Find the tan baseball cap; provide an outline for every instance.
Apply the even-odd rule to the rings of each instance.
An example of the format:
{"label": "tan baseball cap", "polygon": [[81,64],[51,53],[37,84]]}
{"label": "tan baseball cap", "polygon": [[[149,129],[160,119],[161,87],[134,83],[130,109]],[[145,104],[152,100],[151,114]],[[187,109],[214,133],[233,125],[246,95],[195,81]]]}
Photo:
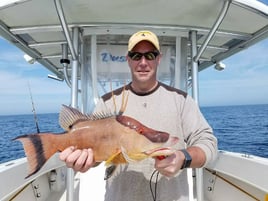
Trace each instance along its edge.
{"label": "tan baseball cap", "polygon": [[144,30],[137,32],[132,35],[129,40],[128,45],[128,51],[131,51],[135,46],[136,45],[140,42],[145,40],[150,42],[155,46],[158,51],[160,51],[160,49],[159,42],[157,36],[152,32],[147,30]]}

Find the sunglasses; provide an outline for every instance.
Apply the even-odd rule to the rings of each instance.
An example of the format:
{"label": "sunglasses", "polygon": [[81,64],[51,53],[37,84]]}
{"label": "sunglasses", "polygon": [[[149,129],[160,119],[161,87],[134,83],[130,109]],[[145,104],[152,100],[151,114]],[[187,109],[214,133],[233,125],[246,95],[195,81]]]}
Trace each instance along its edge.
{"label": "sunglasses", "polygon": [[160,53],[157,51],[151,51],[143,53],[137,52],[133,52],[129,51],[128,54],[129,57],[133,60],[138,61],[144,56],[146,60],[155,60],[156,58]]}

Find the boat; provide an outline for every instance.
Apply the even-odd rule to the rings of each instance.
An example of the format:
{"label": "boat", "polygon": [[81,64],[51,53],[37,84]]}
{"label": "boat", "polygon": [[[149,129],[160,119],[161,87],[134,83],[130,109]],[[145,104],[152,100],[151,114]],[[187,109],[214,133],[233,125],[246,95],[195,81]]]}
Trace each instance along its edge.
{"label": "boat", "polygon": [[[151,30],[158,35],[164,56],[158,74],[159,80],[190,93],[198,104],[198,73],[205,69],[215,67],[216,70],[224,70],[223,60],[263,40],[268,38],[268,5],[255,0],[171,0],[167,1],[159,0],[134,1],[130,0],[38,0],[2,0],[0,4],[0,35],[15,46],[25,53],[25,58],[29,63],[38,62],[52,73],[49,77],[58,80],[64,80],[70,88],[70,105],[86,113],[91,112],[99,95],[100,91],[107,92],[111,82],[113,87],[122,85],[130,80],[128,69],[125,62],[126,48],[129,36],[139,30]],[[104,200],[104,185],[103,176],[104,166],[97,167],[84,174],[75,172],[67,168],[58,158],[56,153],[40,171],[25,180],[27,173],[27,161],[25,157],[0,164],[0,201],[32,200],[45,201],[77,201],[90,200],[99,201]],[[205,167],[197,169],[189,169],[189,182],[191,186],[190,200],[205,201],[227,201],[239,200],[248,201],[255,200],[268,201],[268,159],[246,154],[219,150],[217,159]]]}

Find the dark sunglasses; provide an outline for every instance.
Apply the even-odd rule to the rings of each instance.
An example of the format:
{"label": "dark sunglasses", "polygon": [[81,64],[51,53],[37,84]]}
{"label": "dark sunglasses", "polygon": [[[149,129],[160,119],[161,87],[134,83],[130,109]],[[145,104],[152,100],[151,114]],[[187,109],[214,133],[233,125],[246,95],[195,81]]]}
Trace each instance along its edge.
{"label": "dark sunglasses", "polygon": [[129,51],[128,54],[129,57],[133,60],[138,61],[144,56],[146,60],[155,60],[156,58],[160,53],[157,51],[151,51],[143,53],[137,52],[133,52]]}

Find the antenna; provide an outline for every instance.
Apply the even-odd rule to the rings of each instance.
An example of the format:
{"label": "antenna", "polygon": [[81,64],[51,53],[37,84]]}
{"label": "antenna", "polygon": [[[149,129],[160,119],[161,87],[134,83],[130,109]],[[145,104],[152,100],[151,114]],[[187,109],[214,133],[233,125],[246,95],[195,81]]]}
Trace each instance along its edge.
{"label": "antenna", "polygon": [[31,90],[29,82],[28,81],[28,86],[31,100],[32,106],[32,111],[34,115],[35,125],[36,125],[37,133],[40,133],[40,129],[39,129],[37,117],[35,108],[34,104]]}

